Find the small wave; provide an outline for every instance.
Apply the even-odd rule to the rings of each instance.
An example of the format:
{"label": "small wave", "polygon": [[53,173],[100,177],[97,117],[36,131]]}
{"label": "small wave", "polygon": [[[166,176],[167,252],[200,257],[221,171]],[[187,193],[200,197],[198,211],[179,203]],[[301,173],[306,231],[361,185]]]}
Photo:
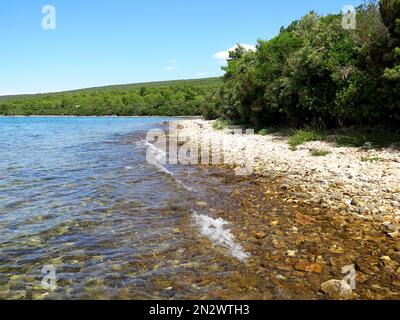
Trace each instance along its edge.
{"label": "small wave", "polygon": [[217,219],[214,219],[206,215],[200,214],[194,212],[193,215],[196,225],[200,227],[202,235],[208,237],[212,242],[225,248],[229,250],[231,255],[241,261],[246,261],[250,255],[246,252],[240,244],[236,243],[234,236],[231,234],[230,230],[225,228],[229,223],[221,218]]}
{"label": "small wave", "polygon": [[161,164],[166,161],[167,157],[167,153],[163,150],[158,148],[149,142],[145,140],[138,142],[141,144],[149,148],[154,152],[153,157],[153,159],[148,162],[153,165],[159,170],[165,173],[174,179],[177,184],[185,189],[189,191],[194,191],[194,189],[184,184],[181,180],[177,178],[173,172],[169,171],[166,167]]}

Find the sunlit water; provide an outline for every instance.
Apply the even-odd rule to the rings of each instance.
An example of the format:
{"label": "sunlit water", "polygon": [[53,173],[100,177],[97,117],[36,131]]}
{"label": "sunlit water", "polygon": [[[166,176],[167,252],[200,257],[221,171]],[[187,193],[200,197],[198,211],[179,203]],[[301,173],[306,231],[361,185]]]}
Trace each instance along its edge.
{"label": "sunlit water", "polygon": [[[212,294],[225,286],[223,278],[235,280],[234,273],[238,266],[244,266],[248,255],[235,241],[225,221],[209,216],[208,208],[199,208],[195,203],[201,200],[213,203],[222,202],[221,195],[217,193],[218,178],[212,175],[199,173],[195,167],[181,166],[155,166],[146,162],[146,151],[149,146],[144,140],[147,131],[170,119],[158,118],[106,118],[39,117],[35,118],[0,118],[0,298],[11,299],[113,298],[122,299],[151,298],[200,298],[219,297]],[[42,287],[42,268],[47,264],[55,267],[57,288],[52,291]]]}

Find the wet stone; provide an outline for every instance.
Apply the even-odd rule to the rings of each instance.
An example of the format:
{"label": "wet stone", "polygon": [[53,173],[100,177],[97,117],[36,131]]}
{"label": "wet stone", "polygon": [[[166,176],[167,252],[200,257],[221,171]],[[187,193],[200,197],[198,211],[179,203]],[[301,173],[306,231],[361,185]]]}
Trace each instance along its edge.
{"label": "wet stone", "polygon": [[259,240],[265,239],[267,237],[267,233],[260,231],[261,232],[257,232],[255,235],[255,238]]}
{"label": "wet stone", "polygon": [[347,282],[343,280],[329,280],[321,285],[321,290],[326,294],[334,296],[339,295],[337,296],[346,297],[350,297],[353,293],[351,288]]}
{"label": "wet stone", "polygon": [[322,265],[317,263],[313,263],[302,261],[295,263],[295,269],[298,271],[310,272],[321,273],[323,269],[323,267]]}

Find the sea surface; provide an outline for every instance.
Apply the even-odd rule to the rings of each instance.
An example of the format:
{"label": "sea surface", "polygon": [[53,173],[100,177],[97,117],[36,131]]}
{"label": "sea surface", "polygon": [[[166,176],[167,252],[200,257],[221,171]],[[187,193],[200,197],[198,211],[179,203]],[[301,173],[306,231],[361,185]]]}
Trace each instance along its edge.
{"label": "sea surface", "polygon": [[[230,231],[228,222],[218,217],[211,205],[224,206],[223,199],[228,199],[229,185],[220,186],[221,177],[217,168],[201,169],[193,166],[150,164],[146,159],[146,151],[162,152],[146,141],[146,133],[153,128],[163,128],[170,118],[91,117],[86,118],[64,117],[0,117],[0,299],[138,299],[225,298],[224,292],[233,293],[228,284],[238,282],[238,269],[244,270],[250,254],[243,249]],[[233,294],[234,298],[240,298],[240,294]]]}

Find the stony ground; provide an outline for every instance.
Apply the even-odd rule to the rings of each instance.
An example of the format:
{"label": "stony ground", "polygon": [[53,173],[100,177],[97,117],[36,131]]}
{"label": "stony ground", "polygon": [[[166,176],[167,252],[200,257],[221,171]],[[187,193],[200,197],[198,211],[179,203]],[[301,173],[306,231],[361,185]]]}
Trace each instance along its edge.
{"label": "stony ground", "polygon": [[[299,146],[296,151],[292,151],[284,138],[273,135],[262,136],[258,135],[245,135],[241,136],[233,135],[231,130],[217,131],[212,128],[212,122],[200,120],[184,120],[179,122],[180,126],[179,134],[203,141],[210,141],[211,146],[226,143],[229,147],[228,157],[232,157],[238,153],[243,153],[243,145],[254,150],[255,159],[254,173],[277,178],[281,178],[282,189],[296,188],[299,198],[308,203],[342,212],[351,214],[362,219],[375,219],[379,221],[396,223],[400,222],[400,152],[394,149],[370,150],[356,148],[338,147],[325,142],[309,142]],[[330,154],[320,157],[311,156],[311,150],[326,150]],[[233,163],[235,159],[230,159]],[[397,232],[392,235],[397,236]]]}
{"label": "stony ground", "polygon": [[[254,172],[250,177],[234,178],[243,180],[243,184],[232,193],[232,203],[239,206],[240,210],[227,209],[219,211],[217,216],[230,221],[233,233],[251,255],[248,268],[253,268],[254,275],[263,279],[254,283],[266,283],[273,287],[274,294],[270,297],[262,295],[258,298],[355,299],[400,299],[400,152],[393,149],[380,150],[336,147],[324,142],[312,142],[301,145],[293,152],[284,138],[272,135],[266,136],[253,135],[247,136],[234,136],[230,130],[217,131],[212,128],[212,122],[200,120],[182,120],[178,126],[178,135],[184,142],[188,136],[192,144],[199,142],[204,146],[206,141],[212,146],[228,145],[229,152],[225,154],[226,162],[235,164],[235,154],[244,153],[244,147],[253,148],[255,153]],[[343,280],[343,268],[355,266],[357,289],[352,290]],[[313,148],[329,151],[329,155],[318,157],[310,155]],[[271,291],[254,285],[260,293]]]}

